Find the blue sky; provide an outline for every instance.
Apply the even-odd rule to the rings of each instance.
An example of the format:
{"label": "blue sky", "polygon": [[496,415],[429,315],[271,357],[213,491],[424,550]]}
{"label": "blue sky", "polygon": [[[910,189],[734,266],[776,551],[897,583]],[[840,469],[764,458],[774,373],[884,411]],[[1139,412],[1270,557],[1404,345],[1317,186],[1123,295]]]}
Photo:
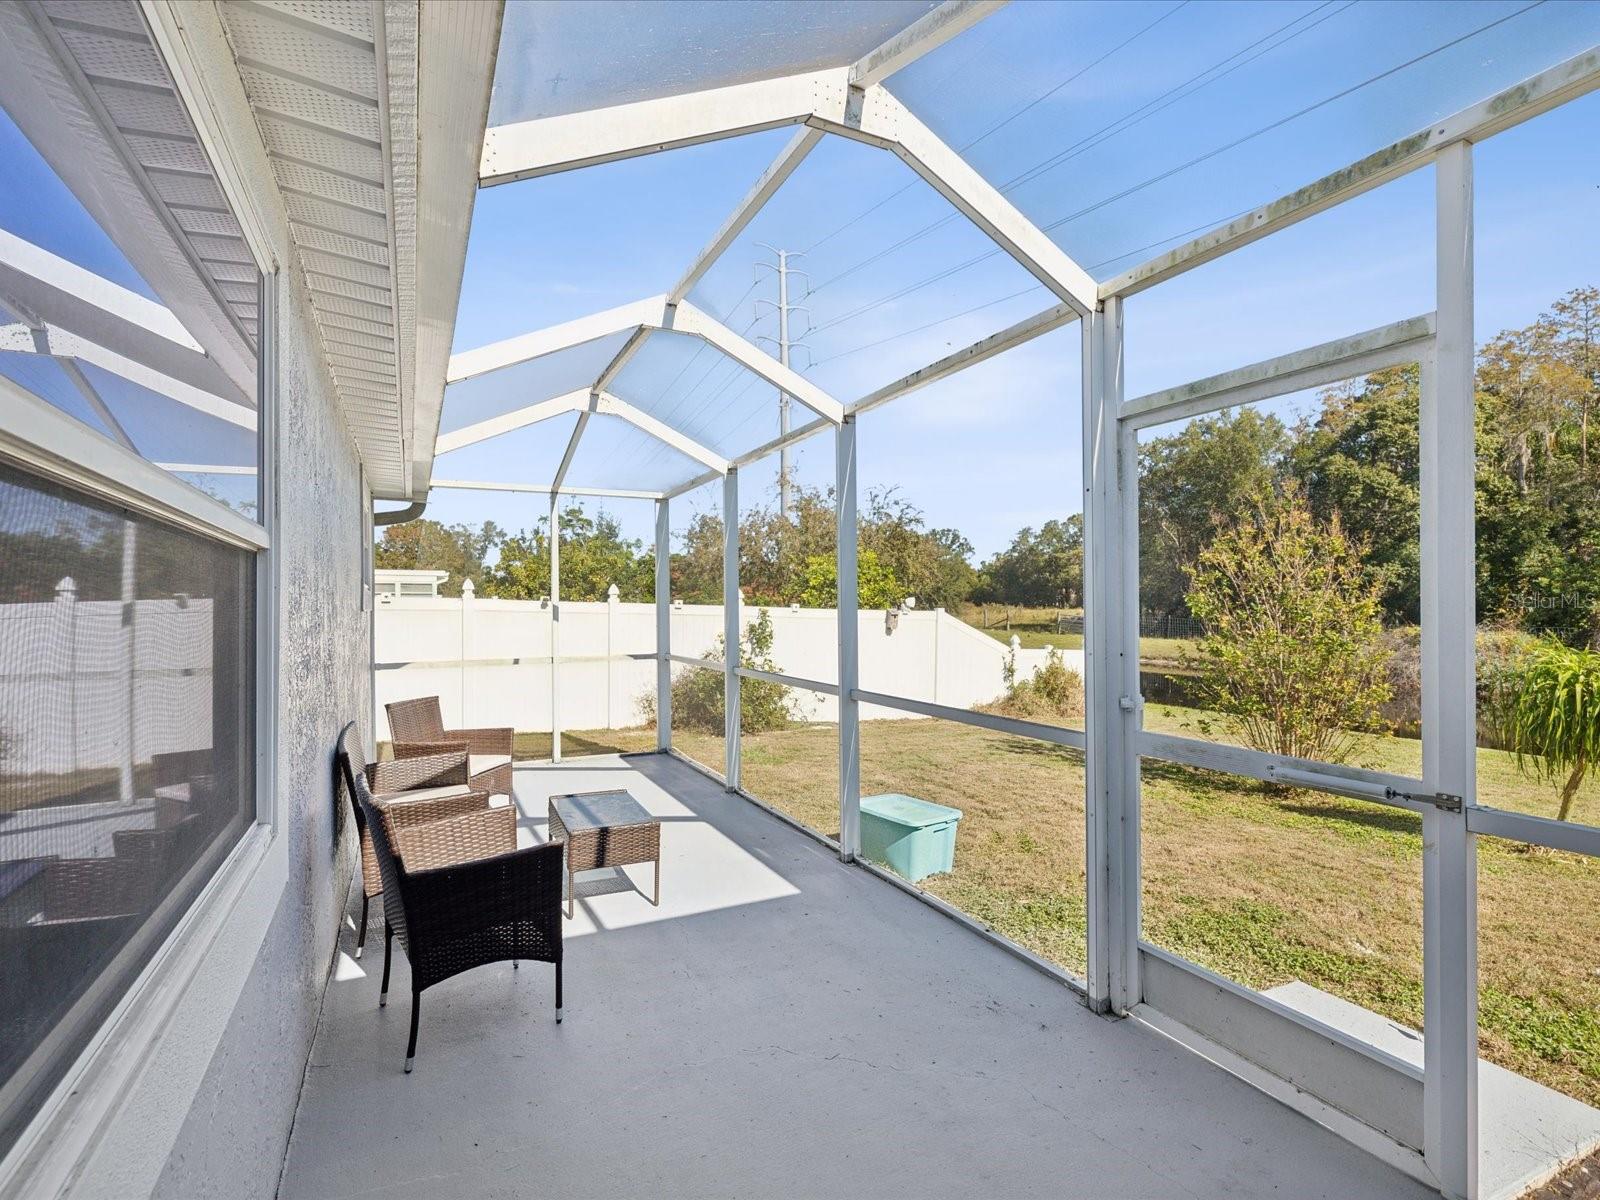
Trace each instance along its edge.
{"label": "blue sky", "polygon": [[[1162,3],[1014,4],[891,80],[889,88],[998,186],[1025,177],[1008,195],[1085,267],[1106,278],[1210,226],[1322,175],[1600,40],[1600,5],[1592,3],[1354,4],[1347,3]],[[772,273],[756,271],[766,243],[798,251],[810,281],[796,366],[844,402],[1050,304],[1053,298],[888,153],[827,138],[693,293],[693,300],[751,338],[772,336]],[[779,130],[480,192],[454,344],[461,350],[666,290],[788,137]],[[1433,308],[1432,170],[1421,171],[1133,299],[1126,315],[1130,396]],[[937,525],[959,526],[986,556],[1022,527],[1079,509],[1078,331],[1074,325],[861,419],[861,486],[900,488]],[[1478,338],[1526,322],[1569,288],[1600,279],[1600,104],[1593,96],[1478,147]],[[776,432],[776,399],[764,384],[691,345],[660,344],[640,359],[614,390],[663,417],[752,446]],[[439,477],[544,482],[564,450],[570,419],[439,459]],[[599,347],[445,400],[445,430],[586,382]],[[594,423],[571,479],[655,488],[682,467],[630,433]],[[528,526],[544,506],[538,497],[438,491],[429,505],[434,518]],[[524,30],[510,59],[524,106],[569,83],[540,75],[540,39]],[[796,450],[799,478],[824,485],[832,478],[831,439],[818,438]],[[634,536],[649,536],[648,503],[607,504]],[[582,52],[583,28],[570,23],[545,35],[551,55]],[[745,495],[771,495],[776,461],[744,472]],[[709,488],[676,504],[675,524],[720,500]]]}

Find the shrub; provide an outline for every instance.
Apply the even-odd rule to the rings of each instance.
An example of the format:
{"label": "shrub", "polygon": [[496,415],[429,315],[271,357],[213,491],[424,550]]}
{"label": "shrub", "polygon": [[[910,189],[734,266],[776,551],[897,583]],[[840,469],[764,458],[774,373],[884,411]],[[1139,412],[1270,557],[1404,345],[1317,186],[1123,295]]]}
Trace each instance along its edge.
{"label": "shrub", "polygon": [[[859,550],[857,564],[858,588],[858,607],[864,609],[886,609],[894,607],[904,598],[905,592],[891,568],[882,562],[873,550]],[[798,603],[807,608],[833,608],[837,606],[838,591],[836,562],[832,555],[813,555],[806,558]]]}
{"label": "shrub", "polygon": [[1490,691],[1489,709],[1505,745],[1515,752],[1518,769],[1527,776],[1561,784],[1558,820],[1566,821],[1589,766],[1600,761],[1600,651],[1573,648],[1547,637],[1509,662],[1496,673]]}
{"label": "shrub", "polygon": [[1008,657],[1005,669],[1006,693],[1002,699],[987,707],[987,711],[1025,719],[1081,718],[1084,714],[1084,695],[1082,681],[1078,673],[1065,666],[1061,653],[1052,648],[1047,655],[1045,664],[1030,678],[1018,679],[1014,653]]}
{"label": "shrub", "polygon": [[1185,652],[1182,665],[1195,671],[1203,705],[1221,714],[1225,725],[1253,748],[1271,753],[1337,763],[1348,759],[1358,743],[1356,732],[1379,726],[1382,705],[1391,697],[1376,583],[1366,579],[1361,546],[1347,536],[1336,513],[1326,524],[1315,520],[1299,490],[1292,486],[1257,497],[1252,510],[1230,525],[1221,524],[1190,570],[1189,609],[1207,629],[1195,653]]}
{"label": "shrub", "polygon": [[[725,733],[725,701],[723,672],[719,669],[688,668],[674,679],[671,688],[673,725],[679,728],[717,734]],[[789,687],[768,681],[744,678],[740,682],[740,724],[742,732],[751,733],[786,728],[792,721]],[[756,619],[746,625],[740,647],[740,666],[775,673],[781,672],[771,656],[774,632],[769,612],[762,608]],[[725,639],[719,635],[713,647],[701,656],[704,661],[721,666],[725,661]],[[649,724],[656,720],[654,692],[643,695],[638,706]]]}

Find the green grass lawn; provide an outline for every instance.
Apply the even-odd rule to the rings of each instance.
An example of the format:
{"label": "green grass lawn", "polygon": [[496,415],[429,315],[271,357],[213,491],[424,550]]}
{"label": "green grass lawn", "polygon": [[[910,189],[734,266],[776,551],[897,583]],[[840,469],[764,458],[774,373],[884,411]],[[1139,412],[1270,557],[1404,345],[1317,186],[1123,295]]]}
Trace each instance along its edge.
{"label": "green grass lawn", "polygon": [[[1056,632],[1055,619],[1058,609],[1012,607],[1008,626],[1005,606],[990,605],[988,609],[988,626],[983,625],[984,613],[982,606],[966,606],[955,616],[1006,646],[1015,635],[1023,649],[1040,649],[1050,646],[1060,649],[1080,649],[1084,646],[1082,633]],[[1175,638],[1145,637],[1140,639],[1141,662],[1146,666],[1157,667],[1176,665],[1186,651],[1192,653],[1196,646],[1195,641]],[[1059,610],[1073,617],[1081,617],[1081,610]]]}
{"label": "green grass lawn", "polygon": [[[1150,761],[1142,779],[1144,937],[1251,987],[1263,989],[1299,979],[1418,1029],[1422,1019],[1421,820],[1406,811],[1307,792],[1281,792],[1252,781]],[[899,791],[962,808],[954,871],[923,880],[923,886],[1030,949],[1077,973],[1084,972],[1083,777],[1081,754],[1042,743],[940,721],[866,721],[861,736],[863,795]],[[1600,863],[1580,856],[1531,851],[1487,838],[1480,841],[1480,1014],[1482,1051],[1489,1059],[1592,1104],[1600,1104]],[[744,737],[742,754],[745,789],[821,832],[837,834],[836,735],[833,726],[814,724]],[[1555,812],[1555,790],[1519,777],[1510,754],[1479,751],[1481,802],[1550,816]],[[1420,771],[1420,742],[1373,736],[1357,755],[1366,766],[1413,775]],[[653,748],[652,730],[564,735],[564,750]],[[675,745],[720,772],[722,738],[678,730]],[[1194,711],[1148,705],[1147,727],[1194,735]],[[1581,795],[1574,819],[1600,825],[1600,785],[1591,783]],[[535,736],[519,740],[519,752],[538,750]]]}

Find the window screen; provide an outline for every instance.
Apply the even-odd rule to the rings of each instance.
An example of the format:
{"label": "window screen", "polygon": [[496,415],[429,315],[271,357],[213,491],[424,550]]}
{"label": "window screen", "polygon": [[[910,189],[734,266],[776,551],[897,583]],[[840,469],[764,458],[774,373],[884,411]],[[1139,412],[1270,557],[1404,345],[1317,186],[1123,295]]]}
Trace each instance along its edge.
{"label": "window screen", "polygon": [[4,1152],[254,818],[254,559],[251,554],[99,502],[0,463],[0,1152]]}

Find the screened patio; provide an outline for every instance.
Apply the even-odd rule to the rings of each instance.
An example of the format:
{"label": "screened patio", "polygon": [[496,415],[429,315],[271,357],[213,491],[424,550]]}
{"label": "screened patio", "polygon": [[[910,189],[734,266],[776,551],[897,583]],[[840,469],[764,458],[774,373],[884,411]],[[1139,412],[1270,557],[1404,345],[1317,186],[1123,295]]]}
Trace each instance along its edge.
{"label": "screened patio", "polygon": [[[957,151],[935,128],[974,132],[949,106],[970,93],[951,81],[999,65],[980,39],[1013,34],[1038,16],[985,4],[907,5],[900,33],[809,24],[780,57],[766,40],[748,61],[733,52],[788,8],[689,11],[681,36],[717,47],[713,65],[686,82],[665,31],[652,26],[609,48],[577,16],[509,10],[479,182],[487,189],[613,170],[630,160],[733,139],[768,139],[777,149],[712,236],[664,292],[457,352],[449,359],[432,493],[508,493],[548,499],[550,619],[545,673],[553,766],[519,771],[523,813],[537,828],[546,770],[563,772],[563,711],[588,659],[562,653],[561,506],[577,501],[654,507],[655,639],[627,656],[656,662],[654,749],[684,759],[673,719],[674,680],[687,672],[719,672],[725,705],[722,735],[688,750],[734,794],[761,803],[866,873],[827,886],[878,888],[876,904],[903,906],[882,884],[910,892],[966,926],[963,955],[990,956],[992,940],[1062,987],[1049,995],[1171,1034],[1400,1171],[1452,1195],[1513,1195],[1600,1144],[1595,1110],[1478,1059],[1477,839],[1480,835],[1594,855],[1595,829],[1477,803],[1473,628],[1474,146],[1590,92],[1600,63],[1579,32],[1528,78],[1438,77],[1430,65],[1379,123],[1395,140],[1343,166],[1336,144],[1297,143],[1276,170],[1327,172],[1190,239],[1170,239],[1156,258],[1108,258],[1094,273],[1079,264],[1100,245],[1077,226],[1052,235],[1011,199],[1001,154]],[[1139,453],[1150,431],[1398,368],[1420,371],[1420,757],[1409,769],[1383,770],[1277,755],[1144,719],[1140,669]],[[938,406],[942,387],[1037,342],[1057,353],[1069,337],[1082,374],[1079,396],[1061,396],[1061,420],[1081,423],[1082,495],[1061,498],[1085,517],[1085,718],[1037,721],[939,701],[890,673],[862,681],[860,632],[882,616],[857,610],[861,417],[893,405],[871,428],[883,439],[917,429],[920,403]],[[1372,821],[1416,822],[1422,876],[1400,888],[1421,915],[1423,1015],[1419,1031],[1307,983],[1257,991],[1144,938],[1141,920],[1141,792],[1171,767],[1360,801]],[[899,879],[862,849],[863,713],[1008,736],[1083,764],[1082,957],[1026,948],[938,893]],[[1376,327],[1331,327],[1332,337],[1196,378],[1129,395],[1124,308],[1199,269],[1416,173],[1431,175],[1432,303]],[[929,362],[904,362],[886,348],[866,390],[829,390],[838,372],[790,366],[787,340],[767,348],[743,336],[742,266],[764,246],[802,243],[795,226],[874,156],[904,165],[887,197],[872,176],[877,208],[931,197],[934,223],[873,251],[864,267],[939,226],[965,227],[1007,294],[982,308],[981,336]],[[681,600],[672,589],[675,507],[698,493],[722,523],[721,645],[738,647],[754,614],[741,595],[741,489],[752,472],[809,443],[832,460],[827,486],[836,513],[837,653],[778,671],[674,644]],[[820,704],[836,747],[832,806],[766,795],[742,763],[741,688],[781,685]],[[697,808],[705,783],[676,768],[631,759],[626,769],[661,773],[674,800]],[[533,82],[540,53],[560,61],[573,84],[549,93]],[[330,1070],[356,1028],[341,1018],[323,1034]],[[619,251],[649,237],[649,206],[615,234]],[[789,854],[811,861],[816,849],[750,817]],[[610,83],[606,64],[628,54],[638,68],[625,88]],[[704,386],[679,383],[698,360],[723,373]],[[941,320],[974,312],[949,284]],[[1110,198],[1127,216],[1121,233],[1142,228],[1135,200]],[[859,1048],[853,1022],[820,1045]],[[309,1179],[319,1152],[309,1131],[299,1144]],[[794,901],[750,908],[752,927]],[[916,286],[972,264],[950,249],[951,263]],[[520,464],[517,479],[485,474],[506,461]],[[948,773],[964,768],[952,735]]]}
{"label": "screened patio", "polygon": [[[1565,496],[1600,512],[1600,349],[1593,150],[1600,136],[1600,3],[1123,5],[936,0],[468,4],[145,0],[0,8],[0,148],[85,210],[70,238],[0,204],[0,489],[38,540],[76,535],[93,553],[44,552],[7,602],[37,630],[0,723],[8,934],[77,951],[74,922],[105,921],[78,995],[28,994],[27,1061],[0,1079],[0,1195],[271,1195],[1175,1195],[1507,1198],[1568,1194],[1600,1169],[1600,789],[1586,750],[1573,763],[1507,741],[1486,712],[1516,635],[1600,655],[1599,548],[1578,517],[1505,566],[1547,494],[1526,480],[1557,461]],[[380,967],[389,932],[360,851],[358,784],[330,758],[348,735],[375,767],[397,753],[387,702],[434,700],[444,729],[505,734],[516,846],[550,844],[552,797],[623,789],[660,825],[658,906],[639,864],[576,875],[560,1025],[545,962],[498,963],[442,980],[406,1036],[407,955]],[[1311,546],[1302,584],[1329,631],[1278,649],[1278,668],[1369,658],[1326,679],[1323,738],[1262,736],[1260,705],[1212,703],[1193,658],[1225,621],[1200,593],[1218,543]],[[920,487],[913,526],[978,578],[990,545],[1076,521],[1075,594],[1029,639],[886,578],[879,521],[901,486]],[[418,523],[518,526],[493,562],[429,563],[430,595],[378,594],[374,547]],[[64,918],[25,903],[49,856],[92,863],[123,890]],[[754,566],[804,509],[806,599],[769,596]],[[942,853],[909,865],[884,834],[895,813],[941,820]],[[571,516],[617,518],[638,574],[593,559]],[[1245,445],[1264,468],[1255,491],[1210,486]],[[19,758],[13,709],[52,735]],[[1065,702],[1037,703],[1046,677],[1072,681]]]}

